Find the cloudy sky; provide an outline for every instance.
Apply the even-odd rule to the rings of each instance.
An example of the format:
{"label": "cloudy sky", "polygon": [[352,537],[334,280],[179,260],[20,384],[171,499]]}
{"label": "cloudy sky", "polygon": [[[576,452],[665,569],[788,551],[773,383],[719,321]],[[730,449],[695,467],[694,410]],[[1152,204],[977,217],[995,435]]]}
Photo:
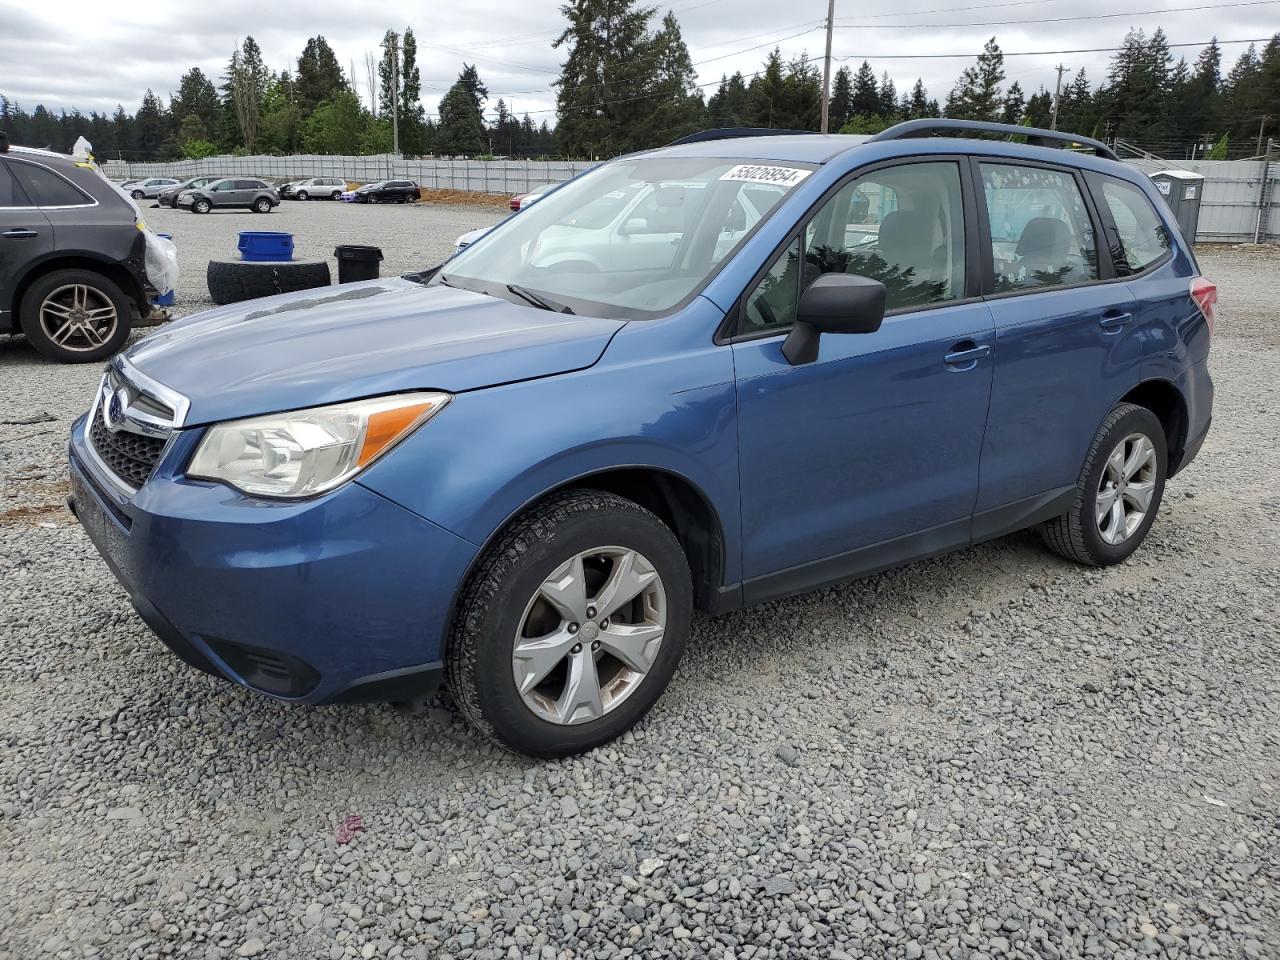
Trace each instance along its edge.
{"label": "cloudy sky", "polygon": [[[372,2],[359,8],[293,0],[266,3],[232,0],[203,4],[132,0],[124,5],[85,0],[0,0],[0,92],[26,106],[111,111],[121,102],[132,112],[148,87],[168,100],[184,70],[197,65],[217,81],[237,41],[248,33],[257,39],[272,69],[293,68],[308,35],[325,35],[367,99],[364,56],[377,46],[385,29],[412,25],[418,40],[424,104],[430,113],[464,61],[476,63],[491,93],[490,108],[500,95],[519,112],[551,120],[554,97],[551,87],[564,53],[550,46],[563,24],[558,0],[465,0],[453,3]],[[1131,25],[1151,31],[1162,25],[1172,43],[1201,43],[1216,33],[1220,41],[1266,37],[1280,28],[1280,0],[964,0],[837,0],[833,56],[858,63],[866,56],[879,72],[887,69],[901,92],[920,76],[933,96],[943,100],[955,77],[994,33],[1006,52],[1079,51],[1007,58],[1007,83],[1017,80],[1028,93],[1043,84],[1052,90],[1057,62],[1100,79],[1110,54],[1082,51],[1116,46]],[[657,9],[675,11],[699,74],[709,93],[722,73],[755,72],[769,49],[779,45],[785,56],[822,56],[826,0],[671,0]],[[1223,47],[1228,66],[1245,47],[1235,44]],[[1193,61],[1199,46],[1174,49]]]}

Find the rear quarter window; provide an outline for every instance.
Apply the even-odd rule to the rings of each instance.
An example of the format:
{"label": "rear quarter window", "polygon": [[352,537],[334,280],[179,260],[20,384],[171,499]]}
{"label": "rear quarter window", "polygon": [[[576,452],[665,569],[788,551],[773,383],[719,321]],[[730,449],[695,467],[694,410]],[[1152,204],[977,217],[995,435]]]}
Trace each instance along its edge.
{"label": "rear quarter window", "polygon": [[41,165],[16,161],[11,168],[33,204],[39,207],[54,207],[92,205],[93,200],[69,181],[53,171]]}
{"label": "rear quarter window", "polygon": [[1106,176],[1102,181],[1102,198],[1115,223],[1119,251],[1113,250],[1113,258],[1118,273],[1123,276],[1141,272],[1167,254],[1172,249],[1168,230],[1145,193],[1134,185]]}

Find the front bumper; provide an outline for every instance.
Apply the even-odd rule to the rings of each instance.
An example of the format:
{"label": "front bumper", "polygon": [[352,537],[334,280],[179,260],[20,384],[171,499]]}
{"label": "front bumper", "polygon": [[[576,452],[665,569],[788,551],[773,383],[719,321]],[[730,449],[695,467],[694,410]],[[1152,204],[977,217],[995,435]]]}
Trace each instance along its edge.
{"label": "front bumper", "polygon": [[439,681],[453,596],[478,548],[354,482],[315,500],[285,503],[248,498],[222,485],[186,480],[173,467],[189,459],[201,430],[177,432],[151,478],[132,496],[120,491],[89,448],[83,417],[73,427],[70,446],[71,508],[145,621],[169,648],[191,665],[281,700],[309,703],[404,700],[429,693]]}

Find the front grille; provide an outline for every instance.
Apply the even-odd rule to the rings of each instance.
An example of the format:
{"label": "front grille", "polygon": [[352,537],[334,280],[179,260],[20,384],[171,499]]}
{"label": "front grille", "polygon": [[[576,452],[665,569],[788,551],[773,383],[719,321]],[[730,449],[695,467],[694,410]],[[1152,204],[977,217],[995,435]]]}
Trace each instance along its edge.
{"label": "front grille", "polygon": [[149,437],[123,429],[117,432],[109,431],[104,422],[100,407],[95,413],[90,429],[90,439],[95,451],[107,467],[120,479],[133,488],[140,488],[151,475],[166,443],[165,439]]}

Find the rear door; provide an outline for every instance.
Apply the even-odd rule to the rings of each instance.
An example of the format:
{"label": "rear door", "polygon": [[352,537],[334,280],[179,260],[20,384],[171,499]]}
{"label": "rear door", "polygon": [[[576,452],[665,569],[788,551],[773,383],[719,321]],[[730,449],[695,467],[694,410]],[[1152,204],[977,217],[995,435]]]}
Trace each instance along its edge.
{"label": "rear door", "polygon": [[0,332],[6,332],[17,324],[13,299],[19,282],[30,263],[52,252],[54,244],[54,230],[46,216],[33,205],[16,179],[7,161],[0,157]]}
{"label": "rear door", "polygon": [[977,540],[1002,531],[1008,523],[1067,492],[1077,481],[1088,446],[1107,412],[1138,375],[1143,357],[1135,301],[1126,283],[1118,282],[1106,246],[1098,241],[1098,217],[1079,171],[1069,167],[983,158],[973,160],[975,178],[982,191],[983,252],[988,302],[995,321],[995,364],[990,413],[982,453],[981,480],[974,534]]}

